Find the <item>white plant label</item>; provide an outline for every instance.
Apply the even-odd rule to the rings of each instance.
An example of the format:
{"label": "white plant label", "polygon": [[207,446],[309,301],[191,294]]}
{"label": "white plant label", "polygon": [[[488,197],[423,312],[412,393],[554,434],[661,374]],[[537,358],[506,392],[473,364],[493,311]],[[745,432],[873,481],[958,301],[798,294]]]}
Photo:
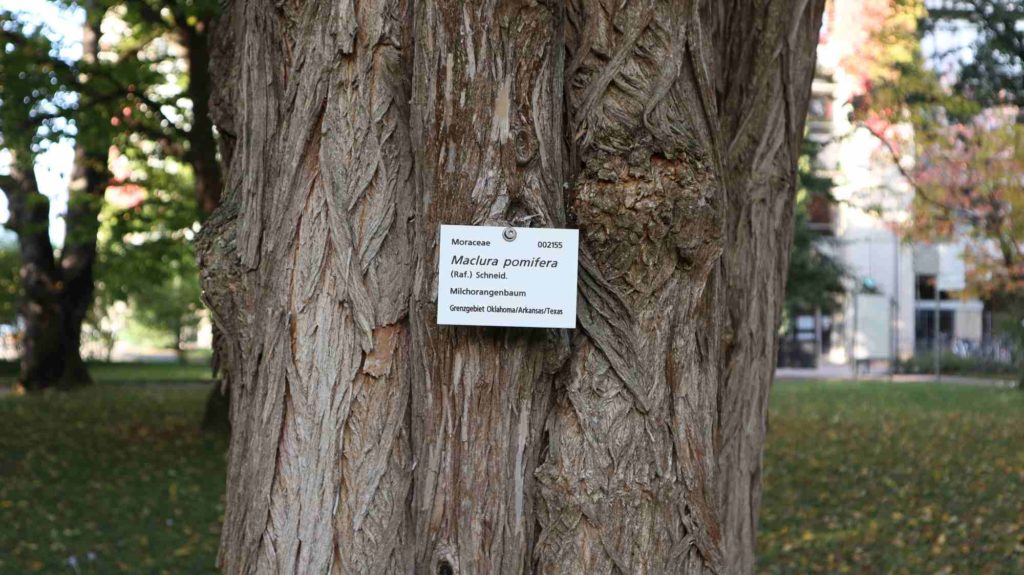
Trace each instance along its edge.
{"label": "white plant label", "polygon": [[552,328],[575,328],[576,319],[578,255],[578,230],[542,228],[514,228],[442,225],[440,229],[440,243],[437,323],[443,325],[460,325]]}

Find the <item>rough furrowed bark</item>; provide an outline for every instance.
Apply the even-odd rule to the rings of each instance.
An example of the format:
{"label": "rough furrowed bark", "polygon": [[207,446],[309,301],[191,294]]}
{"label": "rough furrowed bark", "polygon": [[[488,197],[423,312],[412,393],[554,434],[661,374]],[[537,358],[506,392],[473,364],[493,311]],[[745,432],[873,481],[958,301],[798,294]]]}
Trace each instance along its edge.
{"label": "rough furrowed bark", "polygon": [[397,19],[405,9],[397,2],[313,2],[278,5],[257,1],[230,5],[242,94],[235,119],[238,141],[232,159],[228,202],[238,207],[235,218],[212,222],[201,243],[207,298],[226,337],[226,370],[231,373],[232,443],[221,563],[225,573],[380,573],[407,571],[405,529],[411,461],[407,431],[407,312],[411,262],[406,230],[411,162],[404,116]]}
{"label": "rough furrowed bark", "polygon": [[561,115],[561,47],[558,6],[519,2],[464,3],[455,1],[425,2],[415,5],[412,121],[417,172],[416,282],[413,305],[414,358],[413,403],[415,549],[417,573],[522,573],[528,571],[535,535],[536,470],[551,393],[553,373],[568,345],[564,332],[436,326],[438,224],[506,225],[564,228]]}
{"label": "rough furrowed bark", "polygon": [[714,308],[704,301],[708,279],[722,247],[722,197],[717,153],[712,135],[717,126],[695,6],[688,3],[656,2],[606,3],[570,2],[567,24],[567,84],[570,127],[579,168],[574,181],[571,209],[581,233],[580,324],[567,368],[560,374],[558,404],[550,419],[550,450],[538,474],[543,484],[537,571],[547,573],[715,573],[722,560],[717,518],[712,433],[717,376]]}
{"label": "rough furrowed bark", "polygon": [[[796,147],[813,67],[813,33],[821,2],[490,2],[234,1],[221,22],[232,40],[214,45],[234,65],[213,67],[232,88],[214,91],[212,113],[232,149],[225,203],[204,227],[199,246],[206,297],[224,337],[222,358],[230,381],[233,430],[221,562],[225,573],[626,573],[751,574],[764,412],[791,220]],[[581,236],[579,326],[577,332],[436,326],[438,225],[451,224],[579,227]]]}
{"label": "rough furrowed bark", "polygon": [[708,18],[713,24],[719,74],[716,89],[722,121],[727,206],[726,247],[719,267],[721,296],[722,346],[721,366],[722,378],[718,398],[718,441],[717,454],[726,558],[724,573],[754,574],[757,522],[761,499],[762,456],[767,428],[768,397],[777,355],[777,337],[792,235],[797,162],[815,64],[815,51],[824,3],[816,0],[790,0],[768,3],[756,10],[743,3],[710,3]]}

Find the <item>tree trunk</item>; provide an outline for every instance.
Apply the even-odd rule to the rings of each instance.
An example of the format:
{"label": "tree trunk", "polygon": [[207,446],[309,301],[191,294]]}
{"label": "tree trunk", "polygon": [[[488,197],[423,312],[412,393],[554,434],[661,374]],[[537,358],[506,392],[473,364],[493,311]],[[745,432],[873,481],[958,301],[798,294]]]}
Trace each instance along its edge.
{"label": "tree trunk", "polygon": [[[275,7],[269,0],[234,1],[219,26],[217,81],[230,96],[214,94],[214,118],[235,144],[224,203],[205,226],[198,243],[205,295],[224,338],[224,369],[231,382],[232,439],[221,562],[224,573],[752,573],[765,407],[792,225],[796,152],[809,90],[821,1],[793,0],[757,8],[747,3],[643,2],[491,3],[321,0]],[[579,227],[581,236],[579,329],[570,331],[436,326],[437,228],[441,224]]]}
{"label": "tree trunk", "polygon": [[777,356],[777,336],[792,241],[799,148],[802,141],[824,2],[800,0],[768,4],[761,12],[718,2],[709,11],[719,68],[715,89],[720,120],[726,200],[725,248],[718,267],[719,315],[722,330],[716,436],[724,547],[727,551],[724,573],[753,573],[758,514],[760,510],[762,457],[768,418],[768,398]]}
{"label": "tree trunk", "polygon": [[[64,358],[60,384],[64,387],[74,387],[93,383],[81,355],[81,339],[83,323],[92,304],[95,286],[94,273],[97,251],[98,218],[110,176],[108,165],[109,149],[111,144],[109,121],[100,114],[79,117],[75,157],[69,190],[68,211],[65,218],[66,235],[60,259],[62,288],[61,292],[62,332]],[[103,11],[86,1],[87,17],[83,30],[82,63],[92,64],[97,61],[100,50],[99,40]]]}
{"label": "tree trunk", "polygon": [[10,175],[4,182],[4,191],[8,200],[9,218],[6,226],[17,233],[21,263],[20,272],[21,301],[19,308],[19,318],[23,324],[19,384],[28,391],[39,391],[55,384],[63,373],[63,347],[59,273],[49,235],[49,199],[40,193],[32,166],[18,163],[19,157],[15,155]]}
{"label": "tree trunk", "polygon": [[68,212],[65,218],[67,234],[60,259],[62,287],[60,298],[64,358],[60,384],[65,387],[75,387],[92,383],[91,377],[81,355],[81,346],[83,323],[92,305],[95,287],[94,270],[97,255],[96,242],[99,212],[107,182],[107,153],[93,154],[82,150],[81,145],[76,152],[75,167],[73,171]]}
{"label": "tree trunk", "polygon": [[412,402],[414,571],[420,573],[517,573],[529,570],[539,529],[536,513],[539,489],[533,474],[540,461],[545,422],[552,405],[555,374],[569,347],[568,332],[554,331],[440,327],[436,326],[437,242],[439,224],[565,226],[562,97],[563,40],[560,33],[561,10],[541,5],[466,4],[450,1],[414,4],[411,49],[405,56],[412,60],[412,138],[416,173],[414,186],[402,193],[415,196],[415,282],[411,315],[413,348],[410,355]]}
{"label": "tree trunk", "polygon": [[193,169],[195,181],[195,193],[198,205],[204,217],[208,217],[220,203],[223,185],[221,169],[217,156],[217,143],[210,114],[211,91],[209,31],[210,21],[201,21],[194,25],[185,25],[183,33],[188,65],[188,85],[187,92],[192,105],[192,118],[189,136],[188,160]]}
{"label": "tree trunk", "polygon": [[[62,286],[60,303],[62,311],[64,350],[64,368],[61,378],[62,386],[73,387],[92,383],[92,379],[81,356],[81,340],[83,323],[92,305],[95,288],[94,269],[97,257],[97,234],[99,227],[98,218],[109,179],[108,160],[109,142],[104,142],[103,138],[88,134],[85,128],[80,128],[80,140],[76,145],[75,163],[71,178],[68,211],[66,215],[66,236],[60,260]],[[83,44],[86,50],[98,51],[98,40],[87,36],[87,40]]]}
{"label": "tree trunk", "polygon": [[[217,156],[218,148],[210,106],[214,91],[211,76],[211,59],[210,30],[213,23],[205,19],[192,24],[184,23],[182,33],[188,61],[188,95],[193,105],[191,127],[188,133],[189,139],[188,160],[194,171],[196,200],[205,221],[220,204],[223,186],[221,166]],[[229,396],[225,380],[219,370],[219,345],[221,338],[218,327],[213,325],[213,356],[211,368],[215,378],[220,377],[212,386],[205,408],[201,427],[206,432],[222,433],[230,431],[229,417],[230,409]],[[227,165],[231,150],[222,150],[222,159]]]}

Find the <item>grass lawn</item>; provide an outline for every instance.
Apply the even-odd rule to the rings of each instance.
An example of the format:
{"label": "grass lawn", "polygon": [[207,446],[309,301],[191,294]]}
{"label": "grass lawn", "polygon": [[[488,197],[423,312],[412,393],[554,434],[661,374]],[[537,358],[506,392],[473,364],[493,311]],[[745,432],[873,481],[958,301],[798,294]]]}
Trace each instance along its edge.
{"label": "grass lawn", "polygon": [[209,386],[115,385],[103,382],[91,389],[33,397],[0,397],[0,575],[20,575],[29,573],[62,574],[213,574],[223,504],[220,500],[224,485],[226,438],[202,435],[198,430]]}
{"label": "grass lawn", "polygon": [[[760,544],[761,573],[795,575],[818,573],[1011,575],[1024,570],[1024,393],[1012,390],[915,384],[794,382],[777,384],[773,394]],[[201,435],[197,429],[208,390],[205,386],[99,384],[89,390],[36,397],[0,397],[0,575],[45,574],[81,574],[213,574],[222,508],[226,439]],[[121,380],[132,368],[112,367],[105,381]],[[154,371],[138,379],[168,380]]]}
{"label": "grass lawn", "polygon": [[760,572],[766,574],[808,574],[812,573],[1009,575],[1024,573],[1024,392],[980,387],[922,384],[783,382],[776,385],[771,399],[768,447],[765,457],[765,488],[760,537]]}
{"label": "grass lawn", "polygon": [[207,381],[212,380],[211,369],[208,363],[113,363],[97,362],[88,364],[90,372],[96,381],[110,383],[155,383],[185,381]]}

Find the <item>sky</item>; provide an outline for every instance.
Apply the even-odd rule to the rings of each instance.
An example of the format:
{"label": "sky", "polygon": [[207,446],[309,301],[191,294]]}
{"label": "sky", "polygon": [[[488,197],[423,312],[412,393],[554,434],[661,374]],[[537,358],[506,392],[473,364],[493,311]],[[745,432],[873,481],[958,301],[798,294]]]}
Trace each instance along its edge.
{"label": "sky", "polygon": [[963,64],[973,61],[973,44],[978,35],[973,24],[965,21],[964,20],[940,22],[932,32],[922,41],[921,46],[924,57],[939,74],[948,77],[956,74]]}
{"label": "sky", "polygon": [[[65,232],[63,216],[67,206],[67,192],[74,153],[73,142],[65,140],[52,145],[37,157],[36,174],[41,192],[51,199],[51,215],[50,236],[55,245],[62,245]],[[80,39],[84,15],[79,9],[61,9],[46,0],[0,0],[0,10],[18,13],[22,21],[42,25],[52,34],[52,38],[62,40],[61,56],[70,60],[77,60],[81,53]],[[7,221],[8,213],[6,198],[0,193],[0,221]],[[13,231],[4,230],[3,239],[14,242]],[[0,170],[6,171],[7,159],[0,156]]]}

